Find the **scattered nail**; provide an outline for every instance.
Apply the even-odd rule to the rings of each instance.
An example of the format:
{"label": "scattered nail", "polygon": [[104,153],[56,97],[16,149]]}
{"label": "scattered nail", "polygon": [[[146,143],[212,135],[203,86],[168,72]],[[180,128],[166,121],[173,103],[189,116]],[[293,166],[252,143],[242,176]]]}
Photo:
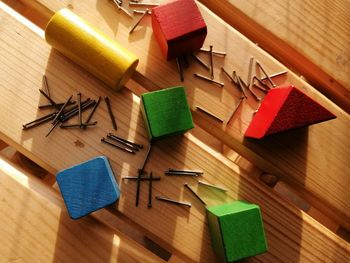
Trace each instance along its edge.
{"label": "scattered nail", "polygon": [[177,205],[185,206],[190,208],[191,207],[191,203],[183,202],[171,199],[164,197],[156,196],[155,198],[158,200],[170,203]]}
{"label": "scattered nail", "polygon": [[200,111],[214,119],[222,123],[223,123],[223,120],[218,117],[214,114],[199,106],[196,106],[196,109]]}
{"label": "scattered nail", "polygon": [[106,103],[108,111],[112,124],[114,130],[117,130],[117,126],[115,118],[113,113],[112,110],[109,98],[107,96],[105,97],[104,98],[104,99]]}
{"label": "scattered nail", "polygon": [[212,79],[197,73],[194,73],[194,76],[204,80],[218,85],[222,87],[224,86],[224,83],[222,83],[218,81]]}

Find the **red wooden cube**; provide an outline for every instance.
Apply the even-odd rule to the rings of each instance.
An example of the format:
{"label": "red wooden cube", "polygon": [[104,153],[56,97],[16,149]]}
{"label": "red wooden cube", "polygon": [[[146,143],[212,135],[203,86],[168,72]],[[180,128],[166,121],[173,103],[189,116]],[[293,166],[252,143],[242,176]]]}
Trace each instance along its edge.
{"label": "red wooden cube", "polygon": [[249,137],[259,139],[269,135],[300,127],[310,125],[335,118],[337,117],[311,98],[292,85],[285,86],[271,89],[265,97],[258,111],[255,115],[248,128],[245,133],[245,137]]}
{"label": "red wooden cube", "polygon": [[153,31],[162,52],[168,61],[193,51],[199,50],[203,45],[207,32],[207,28],[204,20],[194,0],[177,0],[172,2],[158,6],[152,9],[152,25]]}

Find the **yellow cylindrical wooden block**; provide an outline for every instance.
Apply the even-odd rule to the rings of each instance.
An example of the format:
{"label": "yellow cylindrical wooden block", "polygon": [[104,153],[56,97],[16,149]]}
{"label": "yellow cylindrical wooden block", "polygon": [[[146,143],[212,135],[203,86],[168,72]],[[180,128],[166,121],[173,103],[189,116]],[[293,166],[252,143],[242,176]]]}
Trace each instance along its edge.
{"label": "yellow cylindrical wooden block", "polygon": [[45,32],[45,37],[47,42],[66,56],[84,68],[92,74],[112,88],[119,89],[124,85],[135,70],[139,60],[135,55],[110,38],[92,28],[88,23],[76,15],[68,9],[62,9],[53,15],[46,27]]}

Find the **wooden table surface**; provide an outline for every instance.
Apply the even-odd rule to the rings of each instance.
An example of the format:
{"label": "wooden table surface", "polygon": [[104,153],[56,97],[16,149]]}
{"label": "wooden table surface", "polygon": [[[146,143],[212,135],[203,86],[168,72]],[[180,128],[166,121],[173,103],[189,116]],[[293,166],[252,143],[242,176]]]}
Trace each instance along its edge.
{"label": "wooden table surface", "polygon": [[[197,104],[225,119],[238,101],[239,93],[220,73],[221,65],[231,71],[235,69],[244,79],[247,74],[250,55],[260,60],[269,73],[277,72],[287,68],[219,18],[199,2],[199,7],[208,25],[208,36],[204,45],[213,44],[215,49],[227,51],[226,59],[215,58],[215,75],[226,84],[222,89],[192,77],[192,73],[201,71],[200,67],[192,63],[185,73],[185,83],[180,83],[175,62],[164,62],[152,33],[149,18],[145,19],[130,37],[127,30],[134,21],[120,13],[108,0],[92,0],[80,2],[47,0],[29,1],[3,1],[25,15],[34,14],[38,28],[18,18],[2,3],[0,14],[0,76],[1,80],[0,115],[0,138],[53,174],[60,170],[98,155],[108,155],[121,188],[121,198],[113,210],[118,211],[143,229],[149,238],[156,242],[181,259],[190,262],[214,262],[218,260],[211,248],[204,207],[183,189],[183,183],[188,182],[196,189],[196,180],[164,177],[162,172],[169,167],[201,169],[205,172],[204,179],[212,183],[226,186],[229,190],[227,196],[215,195],[199,190],[200,194],[211,204],[234,199],[243,199],[261,205],[269,247],[268,253],[249,259],[253,261],[348,261],[350,257],[350,244],[338,235],[338,230],[350,231],[349,198],[350,179],[348,173],[350,137],[348,131],[350,117],[347,113],[290,70],[286,78],[278,79],[278,83],[289,82],[295,85],[337,115],[337,119],[331,121],[279,135],[262,142],[246,140],[242,136],[250,121],[256,105],[253,98],[249,98],[232,122],[226,126],[194,110]],[[147,187],[141,186],[141,207],[135,207],[135,184],[131,182],[126,183],[121,180],[122,176],[135,175],[143,160],[145,151],[131,157],[99,142],[101,138],[112,129],[106,109],[102,104],[96,112],[97,127],[86,130],[56,130],[49,137],[44,138],[49,126],[43,126],[27,131],[22,131],[22,124],[44,114],[36,108],[45,101],[38,92],[43,72],[47,75],[53,97],[60,102],[79,91],[86,97],[110,96],[119,126],[117,134],[147,145],[147,136],[139,109],[139,95],[146,91],[184,84],[193,113],[196,128],[182,137],[173,138],[155,144],[146,170],[162,176],[162,180],[154,185],[154,193],[192,202],[193,206],[190,211],[155,202],[153,209],[147,209]],[[46,44],[43,38],[42,27],[53,12],[64,6],[68,6],[100,30],[126,46],[140,57],[138,72],[120,93],[114,92]],[[228,156],[227,152],[232,150],[249,160],[257,169],[274,175],[305,200],[320,217],[316,216],[310,209],[301,209],[258,180],[256,174]],[[205,138],[221,142],[225,151],[221,152],[208,146],[208,141],[203,139],[204,130],[208,133]],[[327,218],[327,224],[318,218]]]}

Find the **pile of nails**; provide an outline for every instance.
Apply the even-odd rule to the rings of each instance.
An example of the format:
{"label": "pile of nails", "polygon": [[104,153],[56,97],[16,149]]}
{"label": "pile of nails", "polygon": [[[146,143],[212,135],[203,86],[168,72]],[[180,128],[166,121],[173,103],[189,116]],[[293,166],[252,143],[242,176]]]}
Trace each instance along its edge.
{"label": "pile of nails", "polygon": [[111,133],[108,133],[105,139],[104,136],[101,140],[101,142],[105,143],[112,146],[116,148],[132,154],[134,154],[144,147],[142,146],[144,145],[136,143],[120,137]]}
{"label": "pile of nails", "polygon": [[[83,101],[81,99],[81,93],[77,93],[78,103],[72,100],[73,95],[67,99],[65,103],[57,103],[52,99],[47,81],[46,75],[43,75],[43,83],[46,91],[39,89],[40,93],[49,101],[49,104],[39,106],[39,110],[46,109],[54,109],[55,111],[23,125],[23,129],[27,130],[51,121],[52,127],[46,135],[46,137],[49,136],[54,129],[59,126],[61,128],[79,128],[84,129],[88,127],[95,126],[98,121],[90,122],[96,109],[98,106],[101,99],[100,97],[97,101],[88,98]],[[76,124],[64,124],[64,123],[76,116],[79,116],[79,122]],[[92,108],[90,113],[85,122],[83,122],[82,117],[83,112],[91,108]]]}

